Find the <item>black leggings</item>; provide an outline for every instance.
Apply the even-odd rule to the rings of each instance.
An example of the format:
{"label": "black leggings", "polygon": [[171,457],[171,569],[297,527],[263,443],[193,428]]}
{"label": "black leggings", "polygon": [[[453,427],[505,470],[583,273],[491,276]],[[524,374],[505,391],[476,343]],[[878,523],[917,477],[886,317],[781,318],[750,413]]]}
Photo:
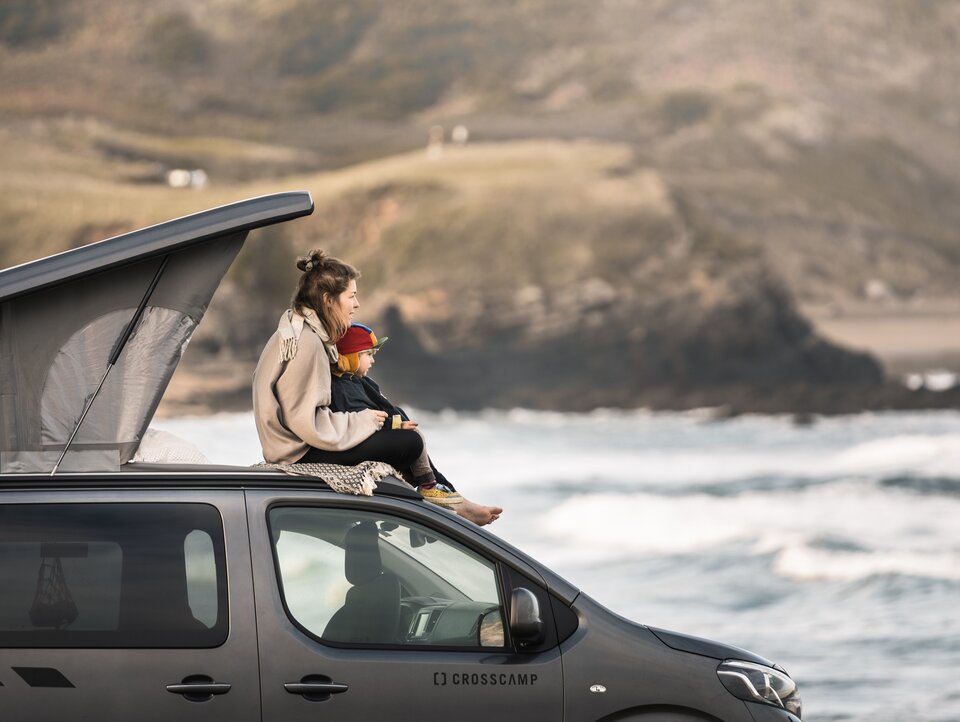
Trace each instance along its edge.
{"label": "black leggings", "polygon": [[356,446],[342,451],[328,451],[315,448],[311,448],[298,460],[303,463],[329,463],[347,465],[355,465],[367,460],[386,462],[401,471],[406,472],[423,451],[423,438],[414,430],[396,429],[381,429]]}

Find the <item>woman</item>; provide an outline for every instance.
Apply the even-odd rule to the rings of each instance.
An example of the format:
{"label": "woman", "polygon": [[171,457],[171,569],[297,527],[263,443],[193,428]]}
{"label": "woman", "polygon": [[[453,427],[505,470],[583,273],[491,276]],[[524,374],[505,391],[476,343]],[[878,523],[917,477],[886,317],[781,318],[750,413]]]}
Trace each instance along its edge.
{"label": "woman", "polygon": [[[405,472],[423,451],[421,435],[411,429],[384,430],[387,412],[371,409],[354,412],[331,411],[331,364],[336,364],[338,357],[336,345],[349,328],[359,303],[357,299],[357,280],[361,275],[355,268],[320,251],[311,251],[310,255],[297,261],[297,268],[302,271],[293,300],[293,307],[284,312],[277,330],[267,342],[254,374],[253,395],[255,421],[266,461],[274,463],[328,463],[354,465],[366,460],[385,462]],[[449,509],[478,524],[487,524],[499,517],[501,508],[480,506],[451,492]]]}

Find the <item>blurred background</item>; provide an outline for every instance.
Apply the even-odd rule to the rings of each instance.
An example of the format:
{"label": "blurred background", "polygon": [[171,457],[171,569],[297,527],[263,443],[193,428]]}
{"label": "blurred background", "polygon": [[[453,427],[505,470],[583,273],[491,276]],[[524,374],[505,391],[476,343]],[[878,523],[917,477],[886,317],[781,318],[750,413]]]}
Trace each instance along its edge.
{"label": "blurred background", "polygon": [[163,401],[158,422],[214,445],[213,460],[251,463],[250,375],[294,285],[296,255],[319,246],[361,268],[359,319],[390,338],[375,371],[388,395],[419,410],[438,464],[470,495],[508,507],[498,532],[534,551],[597,598],[639,621],[725,639],[777,658],[800,679],[810,720],[960,720],[960,453],[960,109],[960,2],[949,0],[574,0],[339,2],[328,0],[1,0],[0,5],[0,268],[217,205],[278,190],[309,189],[317,204],[313,216],[253,234],[219,291]]}

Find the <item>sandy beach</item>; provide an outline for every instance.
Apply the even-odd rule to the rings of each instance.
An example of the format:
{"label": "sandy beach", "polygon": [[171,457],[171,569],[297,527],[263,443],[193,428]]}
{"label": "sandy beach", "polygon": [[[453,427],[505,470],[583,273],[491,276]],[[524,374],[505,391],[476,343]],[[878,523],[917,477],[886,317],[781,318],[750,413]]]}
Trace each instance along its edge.
{"label": "sandy beach", "polygon": [[803,312],[822,336],[846,348],[870,352],[880,359],[890,376],[900,376],[910,373],[921,373],[935,370],[960,371],[960,303],[943,302],[933,307],[915,309],[909,308],[872,308],[867,306],[841,311],[818,308],[802,308]]}

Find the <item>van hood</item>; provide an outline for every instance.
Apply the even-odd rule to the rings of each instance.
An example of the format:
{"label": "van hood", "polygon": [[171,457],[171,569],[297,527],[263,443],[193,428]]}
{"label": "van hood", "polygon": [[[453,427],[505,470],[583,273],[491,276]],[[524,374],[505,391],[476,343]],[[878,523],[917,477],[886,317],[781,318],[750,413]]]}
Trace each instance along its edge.
{"label": "van hood", "polygon": [[667,646],[676,650],[712,658],[719,660],[736,659],[758,663],[770,667],[775,667],[774,663],[747,650],[733,646],[698,637],[660,629],[648,627],[651,632]]}
{"label": "van hood", "polygon": [[0,473],[51,472],[72,435],[76,434],[60,467],[64,471],[114,471],[132,458],[186,347],[222,279],[251,230],[313,213],[313,202],[308,192],[291,192],[258,197],[198,213],[0,271]]}

